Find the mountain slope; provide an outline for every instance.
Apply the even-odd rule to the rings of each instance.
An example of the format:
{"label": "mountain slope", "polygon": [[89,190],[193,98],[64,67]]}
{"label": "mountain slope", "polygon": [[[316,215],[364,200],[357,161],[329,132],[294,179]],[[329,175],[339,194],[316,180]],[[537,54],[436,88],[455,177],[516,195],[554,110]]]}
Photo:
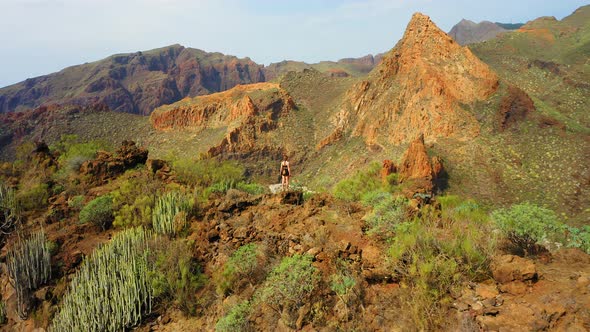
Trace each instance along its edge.
{"label": "mountain slope", "polygon": [[362,136],[370,144],[402,143],[412,139],[423,132],[426,139],[431,141],[439,137],[454,137],[460,139],[468,139],[476,136],[480,128],[476,119],[460,105],[469,105],[487,98],[496,91],[498,84],[497,76],[467,49],[457,44],[425,15],[415,14],[409,24],[403,37],[391,51],[385,55],[382,62],[370,74],[367,79],[349,91],[343,106],[344,111],[336,121],[337,125],[335,131],[352,130],[352,136]]}
{"label": "mountain slope", "polygon": [[144,52],[115,55],[97,62],[70,67],[56,73],[30,79],[14,85],[0,89],[0,113],[36,107],[43,104],[57,103],[61,104],[74,103],[83,105],[98,102],[104,103],[114,111],[142,114],[149,114],[155,107],[176,101],[186,96],[200,95],[225,90],[239,84],[264,81],[263,67],[246,58],[242,59],[217,53],[210,53],[177,45]]}

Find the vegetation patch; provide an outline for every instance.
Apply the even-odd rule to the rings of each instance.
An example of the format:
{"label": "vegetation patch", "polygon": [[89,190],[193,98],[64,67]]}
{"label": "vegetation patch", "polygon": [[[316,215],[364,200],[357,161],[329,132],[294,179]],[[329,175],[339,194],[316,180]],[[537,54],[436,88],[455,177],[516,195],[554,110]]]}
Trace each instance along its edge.
{"label": "vegetation patch", "polygon": [[111,195],[104,195],[96,198],[91,201],[80,210],[79,219],[80,223],[87,223],[89,222],[97,226],[100,226],[104,231],[112,224],[114,216],[113,215],[113,199]]}

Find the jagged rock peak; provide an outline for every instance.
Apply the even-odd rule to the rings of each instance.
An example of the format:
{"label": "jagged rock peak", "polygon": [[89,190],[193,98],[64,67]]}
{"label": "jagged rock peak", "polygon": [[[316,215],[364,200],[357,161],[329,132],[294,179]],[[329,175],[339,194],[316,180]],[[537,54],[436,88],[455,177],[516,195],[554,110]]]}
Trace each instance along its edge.
{"label": "jagged rock peak", "polygon": [[426,140],[433,141],[440,137],[454,137],[458,139],[471,139],[479,134],[479,124],[475,118],[461,106],[487,99],[498,88],[498,77],[488,66],[471,53],[469,49],[458,44],[448,35],[437,27],[426,15],[415,13],[410,22],[403,37],[392,50],[385,55],[382,62],[373,70],[366,80],[358,84],[348,92],[348,101],[353,110],[350,114],[345,111],[333,122],[338,124],[334,133],[344,133],[348,123],[352,126],[352,136],[363,136],[369,144],[400,143],[415,137],[419,133],[424,133]]}

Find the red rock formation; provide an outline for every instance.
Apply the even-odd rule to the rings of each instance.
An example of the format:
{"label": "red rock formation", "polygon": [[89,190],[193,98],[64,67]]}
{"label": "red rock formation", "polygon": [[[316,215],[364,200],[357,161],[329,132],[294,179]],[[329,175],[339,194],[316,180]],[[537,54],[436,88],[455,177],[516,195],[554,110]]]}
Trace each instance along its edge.
{"label": "red rock formation", "polygon": [[403,156],[398,168],[399,176],[399,181],[404,184],[404,194],[409,197],[413,197],[415,193],[428,194],[432,194],[434,187],[434,181],[443,170],[442,162],[440,158],[436,157],[430,158],[427,153],[424,143],[424,137],[421,135],[413,141],[412,141]]}
{"label": "red rock formation", "polygon": [[393,162],[394,161],[388,160],[384,160],[383,163],[381,171],[381,178],[383,183],[387,183],[387,177],[391,174],[395,173],[397,170],[397,168]]}
{"label": "red rock formation", "polygon": [[209,148],[209,155],[217,155],[223,152],[262,148],[262,144],[257,144],[257,139],[265,132],[275,129],[279,118],[295,108],[295,104],[287,92],[274,83],[256,83],[258,84],[242,85],[224,92],[183,100],[172,105],[160,107],[153,112],[150,118],[152,125],[159,130],[171,130],[184,129],[200,131],[206,128],[227,128],[226,136],[219,143]]}
{"label": "red rock formation", "polygon": [[467,48],[460,46],[434,24],[427,16],[417,13],[410,22],[403,37],[391,51],[383,57],[382,62],[372,71],[367,80],[358,84],[349,91],[342,109],[346,110],[353,136],[364,136],[368,144],[378,142],[399,144],[423,132],[426,140],[435,140],[439,137],[453,137],[459,139],[469,139],[479,134],[479,124],[472,114],[462,108],[460,104],[471,104],[487,98],[498,89],[498,77]]}
{"label": "red rock formation", "polygon": [[108,179],[112,179],[123,173],[128,169],[133,168],[139,164],[145,164],[148,154],[148,150],[136,146],[134,141],[124,141],[121,146],[114,155],[105,151],[99,151],[95,159],[84,162],[80,167],[80,173],[88,184],[99,185],[106,183]]}

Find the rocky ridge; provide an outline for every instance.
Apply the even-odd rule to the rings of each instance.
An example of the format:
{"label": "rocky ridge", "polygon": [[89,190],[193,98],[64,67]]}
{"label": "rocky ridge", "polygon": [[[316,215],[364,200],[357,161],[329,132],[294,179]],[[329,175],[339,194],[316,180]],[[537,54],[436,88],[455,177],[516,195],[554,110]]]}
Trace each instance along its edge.
{"label": "rocky ridge", "polygon": [[492,70],[472,54],[470,50],[459,45],[432,22],[428,16],[418,13],[412,17],[403,37],[391,51],[385,55],[381,63],[370,73],[368,78],[349,90],[341,111],[333,120],[334,128],[331,137],[342,131],[351,130],[353,136],[363,136],[368,144],[400,144],[424,132],[426,141],[433,141],[440,137],[451,137],[461,140],[473,138],[479,134],[479,122],[461,105],[471,105],[478,101],[485,100],[497,90],[499,83],[498,78]]}
{"label": "rocky ridge", "polygon": [[114,55],[101,61],[70,67],[56,73],[29,79],[23,82],[0,89],[0,113],[37,107],[46,104],[74,104],[85,105],[95,103],[104,103],[113,111],[148,115],[155,107],[177,101],[184,97],[200,95],[226,90],[238,84],[261,82],[265,80],[262,67],[248,58],[241,59],[219,53],[209,53],[196,49],[186,48],[180,45],[173,45],[163,48],[142,52]]}
{"label": "rocky ridge", "polygon": [[264,145],[256,141],[263,137],[265,133],[276,129],[278,125],[278,119],[297,107],[287,92],[274,83],[260,83],[248,85],[241,85],[227,91],[206,96],[197,97],[191,100],[186,100],[156,109],[149,119],[156,130],[187,130],[199,132],[208,129],[222,129],[225,133],[220,141],[216,142],[209,148],[209,155],[215,156],[225,152],[236,152],[240,150],[253,151]]}

